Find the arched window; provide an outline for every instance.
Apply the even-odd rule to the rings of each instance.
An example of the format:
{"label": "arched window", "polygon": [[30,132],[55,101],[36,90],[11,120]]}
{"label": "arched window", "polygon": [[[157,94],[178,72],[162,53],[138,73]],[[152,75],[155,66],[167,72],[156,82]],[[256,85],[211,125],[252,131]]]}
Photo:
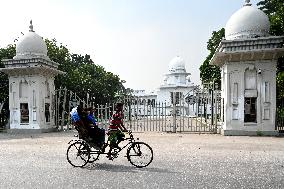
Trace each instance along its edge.
{"label": "arched window", "polygon": [[45,84],[46,89],[46,93],[45,97],[48,98],[50,97],[50,88],[49,83],[46,79]]}
{"label": "arched window", "polygon": [[19,97],[22,98],[27,98],[28,96],[28,83],[25,79],[25,81],[21,81],[19,84]]}
{"label": "arched window", "polygon": [[255,68],[253,69],[246,69],[245,74],[245,89],[249,90],[254,89],[256,89],[256,70]]}

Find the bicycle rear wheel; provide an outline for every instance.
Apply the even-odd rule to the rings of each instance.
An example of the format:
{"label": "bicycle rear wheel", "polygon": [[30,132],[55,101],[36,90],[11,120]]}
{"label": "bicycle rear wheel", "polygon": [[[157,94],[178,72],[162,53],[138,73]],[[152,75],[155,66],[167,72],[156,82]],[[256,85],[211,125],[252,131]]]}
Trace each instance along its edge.
{"label": "bicycle rear wheel", "polygon": [[68,147],[67,152],[67,159],[70,164],[75,167],[81,167],[85,166],[88,162],[90,158],[90,149],[88,145],[84,142],[78,141],[73,143]]}
{"label": "bicycle rear wheel", "polygon": [[143,142],[135,142],[128,148],[127,153],[127,157],[129,162],[133,165],[139,168],[145,167],[149,165],[152,162],[153,158],[153,151],[151,147],[147,144]]}

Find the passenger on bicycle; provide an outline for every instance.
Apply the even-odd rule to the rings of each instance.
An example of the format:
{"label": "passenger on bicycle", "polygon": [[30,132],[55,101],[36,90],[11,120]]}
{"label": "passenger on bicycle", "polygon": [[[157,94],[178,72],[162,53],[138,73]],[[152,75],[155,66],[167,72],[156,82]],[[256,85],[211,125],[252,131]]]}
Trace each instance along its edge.
{"label": "passenger on bicycle", "polygon": [[89,135],[92,139],[91,140],[96,143],[97,146],[102,147],[105,141],[105,130],[97,126],[96,120],[94,116],[94,109],[91,107],[90,107],[85,110],[86,114],[85,123],[87,126],[87,130],[88,128]]}
{"label": "passenger on bicycle", "polygon": [[85,110],[86,113],[85,122],[86,125],[87,123],[88,127],[97,127],[96,118],[95,120],[94,113],[94,109],[91,107],[87,108]]}
{"label": "passenger on bicycle", "polygon": [[71,113],[70,111],[71,119],[74,125],[76,130],[78,131],[79,137],[81,139],[86,139],[88,136],[88,131],[86,125],[85,126],[83,119],[84,121],[84,114],[85,114],[83,109],[80,105],[72,109]]}
{"label": "passenger on bicycle", "polygon": [[123,120],[123,104],[121,103],[117,103],[116,105],[114,114],[112,116],[108,130],[108,136],[109,134],[108,141],[110,141],[110,148],[108,153],[108,157],[111,158],[111,150],[114,148],[122,149],[117,145],[122,141],[123,141],[125,136],[123,132],[127,131],[128,130],[124,127]]}

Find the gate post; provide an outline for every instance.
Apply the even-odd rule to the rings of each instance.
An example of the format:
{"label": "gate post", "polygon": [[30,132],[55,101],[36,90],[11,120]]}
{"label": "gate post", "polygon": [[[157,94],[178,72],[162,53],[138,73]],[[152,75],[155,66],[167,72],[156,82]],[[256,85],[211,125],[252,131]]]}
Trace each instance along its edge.
{"label": "gate post", "polygon": [[211,129],[213,127],[214,123],[214,118],[213,120],[214,116],[214,88],[212,88],[211,91]]}
{"label": "gate post", "polygon": [[66,100],[67,92],[67,88],[66,87],[62,90],[64,91],[63,102],[62,106],[61,119],[61,132],[63,130],[65,123],[66,108]]}
{"label": "gate post", "polygon": [[217,129],[218,129],[217,125],[218,121],[218,108],[217,110],[218,106],[218,91],[216,90],[214,97],[215,95],[215,117],[214,115],[215,120],[215,124],[214,133],[217,134]]}
{"label": "gate post", "polygon": [[176,133],[176,92],[173,92],[173,132]]}

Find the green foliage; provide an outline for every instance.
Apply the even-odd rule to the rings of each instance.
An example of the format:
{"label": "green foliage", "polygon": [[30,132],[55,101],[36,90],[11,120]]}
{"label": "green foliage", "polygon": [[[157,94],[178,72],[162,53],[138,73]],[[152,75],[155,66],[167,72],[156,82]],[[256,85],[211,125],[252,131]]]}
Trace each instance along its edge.
{"label": "green foliage", "polygon": [[259,9],[263,10],[269,17],[271,25],[270,32],[273,35],[280,36],[284,34],[284,4],[283,0],[262,0],[257,4],[259,7]]}
{"label": "green foliage", "polygon": [[[102,104],[110,102],[115,100],[116,94],[124,89],[119,77],[111,72],[107,72],[102,66],[95,64],[89,55],[72,54],[67,47],[61,44],[58,45],[57,41],[54,39],[51,40],[47,39],[45,41],[47,45],[48,53],[49,58],[53,61],[59,63],[58,69],[67,73],[56,76],[55,81],[55,88],[57,89],[61,87],[66,88],[76,93],[80,98],[85,99],[88,92],[91,98],[91,100],[97,104]],[[8,76],[0,71],[0,103],[4,99],[8,97]],[[15,55],[15,45],[10,45],[5,48],[0,48],[0,60],[5,59],[12,59]],[[1,62],[0,67],[5,67]]]}
{"label": "green foliage", "polygon": [[199,69],[200,71],[200,77],[203,85],[204,84],[209,83],[215,81],[216,84],[217,82],[219,89],[221,85],[221,79],[220,68],[216,66],[212,65],[209,65],[210,61],[212,58],[220,43],[222,39],[225,35],[225,29],[223,28],[218,31],[213,31],[211,38],[208,40],[207,45],[207,49],[209,50],[209,54],[206,58],[202,65],[201,65]]}
{"label": "green foliage", "polygon": [[60,63],[59,68],[60,70],[65,72],[67,74],[58,75],[55,80],[55,87],[57,88],[61,87],[66,88],[76,93],[82,99],[86,98],[88,92],[92,100],[97,104],[102,104],[110,102],[115,100],[115,95],[124,88],[118,76],[110,72],[107,72],[102,66],[95,64],[89,55],[71,54],[65,46],[61,44],[57,46],[57,42],[54,38],[53,40],[45,40],[48,48],[48,55],[50,59],[56,62]]}
{"label": "green foliage", "polygon": [[277,75],[276,79],[277,91],[277,95],[278,99],[284,99],[284,72],[282,71],[283,72],[279,72]]}
{"label": "green foliage", "polygon": [[[283,36],[284,34],[284,1],[282,0],[262,0],[257,4],[261,10],[263,10],[269,17],[271,26],[270,29],[270,33],[273,35],[279,36]],[[284,100],[284,57],[282,57],[278,59],[277,68],[277,100],[282,101],[280,100]]]}
{"label": "green foliage", "polygon": [[[271,26],[270,31],[271,35],[280,36],[284,36],[284,4],[283,0],[262,0],[257,4],[259,7],[259,9],[263,10],[269,17]],[[211,37],[207,43],[207,49],[209,50],[209,54],[203,63],[200,67],[200,77],[203,84],[206,83],[212,82],[214,78],[220,84],[220,72],[218,68],[214,66],[208,65],[225,33],[225,31],[223,28],[218,31],[213,32]],[[280,57],[278,61],[277,66],[277,99],[284,99],[284,57]]]}
{"label": "green foliage", "polygon": [[[278,118],[284,119],[284,107],[283,106],[281,106],[281,104],[277,107],[277,111],[276,112],[277,113],[277,116]],[[282,105],[283,105],[283,104]]]}
{"label": "green foliage", "polygon": [[256,133],[257,136],[263,136],[264,134],[261,130],[257,130]]}
{"label": "green foliage", "polygon": [[[7,99],[8,97],[9,84],[8,77],[5,73],[1,72],[0,73],[0,103]],[[4,64],[1,61],[4,59],[11,59],[15,56],[16,52],[15,45],[10,45],[5,48],[0,48],[0,68],[4,68]]]}

